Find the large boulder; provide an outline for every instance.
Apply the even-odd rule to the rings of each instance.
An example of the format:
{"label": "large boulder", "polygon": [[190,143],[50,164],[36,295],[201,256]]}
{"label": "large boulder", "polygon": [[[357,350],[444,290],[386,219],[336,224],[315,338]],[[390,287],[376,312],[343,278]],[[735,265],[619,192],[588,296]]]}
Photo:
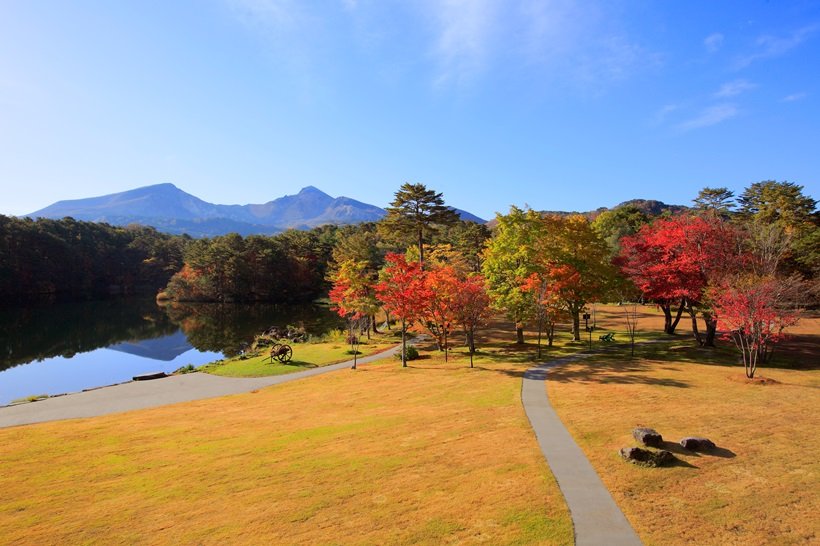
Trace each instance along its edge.
{"label": "large boulder", "polygon": [[634,464],[650,467],[670,466],[676,460],[670,451],[662,450],[654,451],[636,447],[625,447],[620,450],[621,457]]}
{"label": "large boulder", "polygon": [[659,433],[653,429],[644,427],[638,427],[633,430],[633,436],[635,440],[648,447],[659,447],[662,445],[663,439]]}
{"label": "large boulder", "polygon": [[704,452],[712,450],[716,448],[716,445],[710,440],[706,438],[696,437],[687,437],[680,440],[680,445],[685,449],[696,452]]}

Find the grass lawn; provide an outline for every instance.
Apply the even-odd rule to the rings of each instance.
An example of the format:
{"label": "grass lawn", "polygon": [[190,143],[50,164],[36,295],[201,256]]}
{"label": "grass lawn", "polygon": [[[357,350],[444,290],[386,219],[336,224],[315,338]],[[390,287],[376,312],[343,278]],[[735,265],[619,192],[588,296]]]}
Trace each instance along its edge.
{"label": "grass lawn", "polygon": [[[680,338],[671,343],[640,348],[634,361],[619,355],[607,355],[564,366],[551,372],[548,393],[552,403],[645,543],[650,544],[804,544],[820,542],[820,370],[819,320],[804,320],[793,346],[804,364],[814,362],[814,369],[758,368],[758,375],[777,381],[765,384],[746,381],[735,351],[727,346],[717,351],[695,348],[682,329]],[[672,468],[650,469],[626,464],[617,453],[621,447],[635,445],[630,432],[635,426],[649,426],[660,432],[681,463]],[[725,450],[716,455],[694,455],[679,448],[676,443],[684,436],[707,436]],[[814,354],[803,354],[805,337],[814,337]],[[780,361],[792,359],[795,353],[780,354]]]}
{"label": "grass lawn", "polygon": [[[514,344],[510,324],[498,323],[487,329],[472,370],[462,349],[455,352],[448,363],[429,347],[404,370],[395,358],[244,394],[95,418],[0,429],[0,543],[300,544],[572,544],[571,519],[520,404],[521,377],[536,355],[533,334],[523,348]],[[820,503],[818,412],[820,405],[820,372],[816,369],[820,320],[803,321],[801,335],[784,356],[787,363],[815,363],[802,369],[761,368],[759,374],[778,382],[748,384],[732,350],[697,350],[684,332],[672,342],[640,347],[634,360],[625,347],[609,345],[614,351],[553,370],[548,390],[552,403],[646,544],[792,544],[818,542]],[[673,442],[686,435],[707,435],[723,449],[719,456],[676,453],[682,464],[666,469],[642,469],[621,461],[616,450],[632,443],[631,429],[638,425],[652,426]],[[598,307],[592,345],[603,347],[597,336],[610,331],[625,342],[623,307]],[[639,339],[657,339],[662,319],[653,307],[641,307]],[[572,343],[562,333],[556,347],[543,349],[542,361],[587,349],[587,343]],[[310,345],[296,345],[295,360],[315,365],[349,357],[343,354],[308,357]]]}
{"label": "grass lawn", "polygon": [[[287,363],[282,363],[277,360],[272,361],[269,357],[269,350],[262,350],[257,354],[244,357],[236,357],[216,362],[200,367],[198,371],[203,371],[211,374],[230,377],[257,377],[286,374],[304,369],[322,366],[353,359],[353,355],[349,353],[351,347],[341,342],[323,342],[321,343],[291,343],[293,354],[292,360]],[[385,350],[393,346],[398,342],[394,336],[375,336],[369,341],[363,339],[358,348],[359,357],[371,355]]]}
{"label": "grass lawn", "polygon": [[89,419],[50,423],[0,430],[0,543],[88,543],[212,544],[235,543],[280,544],[430,544],[453,543],[526,544],[571,544],[571,521],[561,495],[538,448],[520,402],[520,377],[528,363],[507,363],[502,349],[492,350],[469,369],[465,356],[454,356],[447,365],[437,356],[414,361],[404,370],[395,359],[245,394]]}

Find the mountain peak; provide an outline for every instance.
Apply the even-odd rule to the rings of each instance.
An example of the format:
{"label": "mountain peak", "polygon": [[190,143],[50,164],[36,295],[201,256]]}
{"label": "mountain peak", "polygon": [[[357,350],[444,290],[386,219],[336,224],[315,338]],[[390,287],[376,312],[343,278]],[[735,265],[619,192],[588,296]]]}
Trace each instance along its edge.
{"label": "mountain peak", "polygon": [[307,195],[311,194],[327,196],[330,197],[329,195],[314,186],[310,185],[304,187],[299,191],[298,195]]}

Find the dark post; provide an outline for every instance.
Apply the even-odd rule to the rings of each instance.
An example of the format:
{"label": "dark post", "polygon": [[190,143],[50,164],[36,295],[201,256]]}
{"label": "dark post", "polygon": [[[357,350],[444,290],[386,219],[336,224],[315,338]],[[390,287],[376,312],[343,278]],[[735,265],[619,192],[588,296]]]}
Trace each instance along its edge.
{"label": "dark post", "polygon": [[592,329],[589,325],[590,314],[588,313],[584,313],[583,318],[585,322],[585,328],[589,335],[589,348],[591,351],[592,345],[592,340],[591,342],[592,333]]}

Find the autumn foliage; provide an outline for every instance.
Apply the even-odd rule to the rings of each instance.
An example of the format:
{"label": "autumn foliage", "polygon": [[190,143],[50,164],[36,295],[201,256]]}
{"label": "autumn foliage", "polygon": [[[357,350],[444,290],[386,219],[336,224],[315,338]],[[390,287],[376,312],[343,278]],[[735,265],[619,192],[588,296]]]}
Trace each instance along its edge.
{"label": "autumn foliage", "polygon": [[782,339],[784,329],[798,322],[799,314],[790,304],[793,299],[791,292],[794,287],[790,282],[771,277],[767,278],[748,276],[736,281],[716,288],[714,292],[715,308],[720,324],[727,329],[726,337],[732,339],[741,353],[747,378],[753,378],[758,364],[767,361],[774,344]]}
{"label": "autumn foliage", "polygon": [[381,275],[381,280],[376,286],[376,295],[379,300],[389,312],[402,321],[402,365],[406,367],[406,331],[409,324],[422,316],[431,296],[431,292],[425,281],[424,272],[420,262],[408,262],[403,254],[391,253],[385,256],[386,263]]}

